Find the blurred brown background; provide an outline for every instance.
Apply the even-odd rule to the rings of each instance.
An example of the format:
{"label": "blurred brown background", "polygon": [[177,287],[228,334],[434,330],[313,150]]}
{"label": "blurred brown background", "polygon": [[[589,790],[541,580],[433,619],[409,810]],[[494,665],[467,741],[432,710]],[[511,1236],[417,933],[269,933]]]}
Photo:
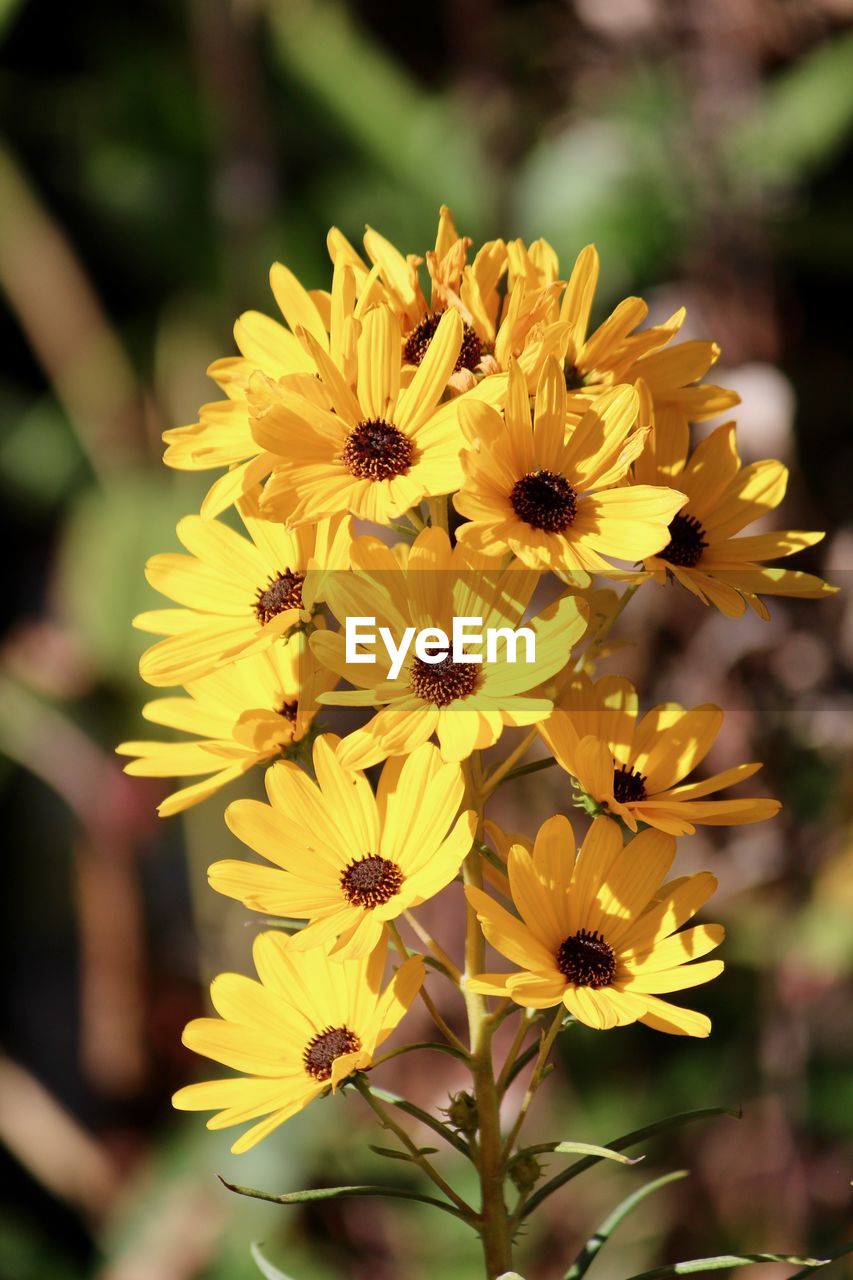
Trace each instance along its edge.
{"label": "blurred brown background", "polygon": [[[0,1084],[0,1275],[5,1280],[250,1280],[249,1241],[258,1239],[295,1280],[467,1278],[479,1274],[476,1245],[454,1226],[376,1201],[282,1210],[229,1196],[213,1174],[273,1190],[401,1174],[368,1152],[357,1097],[319,1103],[247,1157],[230,1157],[227,1137],[169,1109],[169,1092],[198,1070],[178,1039],[184,1021],[203,1008],[203,983],[222,966],[244,968],[256,923],[206,889],[204,867],[229,848],[219,800],[165,823],[153,813],[163,788],[121,775],[112,745],[141,731],[133,613],[155,602],[141,574],[146,554],[175,547],[174,519],[197,506],[204,484],[160,466],[159,434],[215,395],[204,366],[231,349],[230,322],[245,307],[271,310],[266,269],[281,257],[313,288],[328,280],[323,234],[334,222],[356,241],[367,219],[407,251],[429,247],[442,200],[467,235],[549,237],[567,270],[580,246],[594,239],[604,260],[598,315],[625,293],[642,292],[656,319],[687,303],[689,336],[717,337],[725,354],[716,380],[741,392],[740,443],[745,460],[780,455],[793,471],[779,527],[828,529],[827,541],[798,563],[844,585],[852,561],[850,296],[853,285],[853,11],[848,0],[446,0],[414,7],[366,0],[149,0],[146,5],[0,0],[0,482],[5,578],[0,604],[0,821],[4,835]],[[662,1261],[730,1248],[822,1250],[848,1239],[853,1119],[853,840],[850,591],[827,603],[775,604],[771,623],[726,620],[679,593],[649,587],[633,605],[622,632],[637,643],[610,663],[638,679],[648,699],[714,700],[731,712],[711,766],[763,758],[762,786],[784,800],[784,816],[769,824],[685,841],[681,867],[711,866],[722,878],[713,916],[728,924],[727,974],[700,994],[716,1025],[710,1042],[685,1044],[635,1028],[603,1037],[576,1027],[565,1037],[565,1070],[539,1107],[530,1132],[600,1142],[678,1109],[742,1104],[743,1120],[717,1120],[650,1148],[644,1171],[689,1165],[693,1177],[656,1198],[594,1264],[597,1280],[614,1280]],[[557,1278],[606,1209],[640,1179],[637,1171],[599,1169],[550,1202],[519,1252],[527,1280]],[[494,816],[526,830],[570,799],[553,771],[507,787]],[[411,1056],[382,1078],[432,1106],[462,1081]]]}

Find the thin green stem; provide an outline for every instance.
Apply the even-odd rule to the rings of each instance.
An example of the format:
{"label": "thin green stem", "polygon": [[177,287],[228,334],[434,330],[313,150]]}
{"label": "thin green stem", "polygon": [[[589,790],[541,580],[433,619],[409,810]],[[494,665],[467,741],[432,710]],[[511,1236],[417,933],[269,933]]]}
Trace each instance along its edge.
{"label": "thin green stem", "polygon": [[[419,991],[419,996],[427,1009],[436,1025],[451,1045],[468,1057],[468,1049],[461,1039],[455,1034],[441,1014],[423,984]],[[401,958],[405,960],[410,954],[394,921],[387,921],[387,927],[393,943]]]}
{"label": "thin green stem", "polygon": [[560,1004],[547,1032],[543,1034],[535,1064],[523,1099],[514,1123],[507,1137],[503,1150],[502,1157],[505,1161],[509,1159],[513,1147],[524,1122],[534,1096],[544,1077],[544,1072],[548,1056],[558,1033],[561,1028],[564,1016],[564,1009]]}
{"label": "thin green stem", "polygon": [[508,1052],[502,1069],[497,1081],[498,1093],[502,1096],[506,1090],[513,1066],[532,1024],[532,1020],[527,1015],[526,1010],[521,1010],[521,1015],[516,1033]]}
{"label": "thin green stem", "polygon": [[532,761],[513,770],[504,777],[503,781],[509,781],[519,777],[541,771],[558,764],[553,755],[545,758]]}
{"label": "thin green stem", "polygon": [[531,746],[537,735],[537,731],[535,727],[527,733],[516,747],[507,757],[491,774],[487,776],[482,786],[481,796],[483,801],[487,799],[501,782],[508,776],[513,768]]}
{"label": "thin green stem", "polygon": [[428,1041],[407,1043],[390,1050],[379,1056],[371,1059],[371,1069],[409,1052],[428,1050],[444,1053],[467,1062],[468,1058],[467,1050],[461,1050],[451,1045]]}
{"label": "thin green stem", "polygon": [[462,975],[460,970],[441,946],[420,923],[411,911],[407,910],[402,913],[404,918],[416,935],[441,963],[456,985],[460,985]]}
{"label": "thin green stem", "polygon": [[615,610],[609,617],[605,619],[595,636],[582,654],[578,658],[575,669],[580,672],[585,669],[590,661],[597,656],[616,622],[642,584],[638,582],[629,586],[620,596]]}
{"label": "thin green stem", "polygon": [[448,499],[445,495],[441,497],[431,497],[427,499],[428,505],[430,523],[431,527],[442,528],[445,532],[449,532],[449,522]]}
{"label": "thin green stem", "polygon": [[420,1150],[406,1130],[398,1124],[371,1090],[366,1078],[362,1075],[356,1075],[353,1080],[354,1085],[380,1120],[381,1124],[396,1136],[410,1154],[414,1162],[444,1195],[454,1205],[472,1221],[474,1217],[474,1211],[463,1198],[458,1195]]}
{"label": "thin green stem", "polygon": [[[512,1244],[507,1207],[504,1196],[505,1163],[502,1156],[499,1106],[500,1102],[492,1065],[492,1040],[494,1025],[490,1017],[486,997],[470,990],[468,980],[484,969],[485,941],[475,912],[468,906],[466,922],[465,967],[463,990],[468,1018],[474,1094],[477,1108],[478,1140],[473,1152],[480,1177],[481,1201],[479,1224],[487,1278],[491,1280],[512,1269]],[[477,753],[466,765],[469,793],[478,815],[477,840],[483,840],[482,764]],[[463,877],[466,885],[482,886],[481,858],[475,846],[463,865]]]}

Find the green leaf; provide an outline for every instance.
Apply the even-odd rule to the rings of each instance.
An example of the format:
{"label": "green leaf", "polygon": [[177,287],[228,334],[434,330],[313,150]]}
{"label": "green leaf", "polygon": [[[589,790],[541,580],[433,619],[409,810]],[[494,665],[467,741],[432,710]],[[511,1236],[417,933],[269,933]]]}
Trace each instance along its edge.
{"label": "green leaf", "polygon": [[634,1165],[644,1160],[645,1156],[633,1158],[623,1155],[611,1148],[580,1142],[567,1141],[556,1144],[553,1148],[554,1153],[565,1154],[580,1154],[588,1156],[594,1156],[598,1159],[606,1159],[627,1165]]}
{"label": "green leaf", "polygon": [[[376,1154],[391,1159],[400,1160],[415,1164],[416,1160],[413,1154],[401,1150],[382,1147],[372,1144],[368,1144],[369,1149]],[[437,1153],[438,1149],[430,1147],[418,1148],[417,1156],[425,1156]]]}
{"label": "green leaf", "polygon": [[505,782],[523,776],[544,770],[556,765],[557,761],[554,757],[547,757],[516,767],[506,774],[503,780]]}
{"label": "green leaf", "polygon": [[370,1092],[381,1101],[387,1102],[420,1121],[435,1132],[466,1157],[470,1154],[467,1144],[461,1137],[439,1120],[423,1109],[403,1098],[386,1090],[370,1085]]}
{"label": "green leaf", "polygon": [[[819,1265],[823,1265],[838,1258],[845,1256],[853,1252],[853,1244],[849,1244],[827,1253],[826,1258]],[[799,1271],[790,1277],[789,1280],[806,1280],[806,1278],[814,1273],[815,1267],[813,1264],[809,1263],[804,1269]]]}
{"label": "green leaf", "polygon": [[[645,1185],[627,1197],[612,1211],[586,1243],[569,1270],[565,1275],[564,1280],[578,1280],[585,1275],[591,1264],[613,1232],[630,1213],[649,1196],[670,1183],[688,1176],[688,1170],[680,1170],[662,1176]],[[642,1280],[639,1276],[633,1280]]]}
{"label": "green leaf", "polygon": [[[679,1114],[650,1124],[605,1144],[606,1148],[618,1152],[635,1145],[666,1130],[699,1120],[724,1115],[740,1119],[740,1112],[723,1107],[699,1109]],[[522,1219],[526,1218],[548,1197],[574,1178],[599,1162],[602,1157],[589,1155],[574,1163],[544,1184],[529,1199],[521,1215]]]}
{"label": "green leaf", "polygon": [[805,1264],[807,1269],[801,1276],[812,1274],[814,1270],[827,1264],[830,1259],[818,1260],[787,1255],[759,1253],[761,1254],[725,1255],[684,1261],[647,1271],[629,1278],[629,1280],[667,1280],[667,1278],[730,1269],[747,1265],[770,1263]]}
{"label": "green leaf", "polygon": [[251,1255],[258,1268],[267,1280],[292,1280],[292,1278],[276,1267],[266,1259],[262,1253],[259,1245],[253,1242],[250,1246]]}
{"label": "green leaf", "polygon": [[467,1063],[469,1059],[469,1055],[455,1046],[444,1042],[412,1042],[404,1045],[386,1055],[382,1055],[383,1062],[392,1057],[396,1057],[409,1052],[420,1050],[430,1050],[447,1054]]}
{"label": "green leaf", "polygon": [[216,1175],[226,1189],[237,1194],[271,1203],[287,1205],[349,1197],[385,1197],[418,1201],[443,1210],[466,1221],[465,1215],[451,1204],[401,1187],[388,1187],[369,1184],[356,1184],[343,1186],[309,1189],[279,1194],[270,1193],[261,1190],[230,1183],[220,1175]]}

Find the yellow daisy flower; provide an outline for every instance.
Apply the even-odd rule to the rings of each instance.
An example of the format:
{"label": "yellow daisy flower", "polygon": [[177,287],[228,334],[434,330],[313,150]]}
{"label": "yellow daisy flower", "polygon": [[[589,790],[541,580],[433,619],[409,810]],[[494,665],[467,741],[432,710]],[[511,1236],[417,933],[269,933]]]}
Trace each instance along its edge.
{"label": "yellow daisy flower", "polygon": [[334,274],[331,293],[305,290],[293,273],[281,263],[275,263],[270,272],[270,286],[286,325],[256,311],[244,313],[235,324],[234,337],[242,355],[216,360],[207,371],[228,398],[202,406],[197,423],[165,431],[164,463],[178,470],[203,470],[228,466],[229,470],[215,482],[205,498],[201,511],[208,518],[219,514],[268,475],[275,458],[258,445],[252,434],[247,396],[252,377],[259,373],[311,395],[316,368],[306,334],[354,379],[354,351],[361,309],[380,300],[377,281],[367,281],[342,262]]}
{"label": "yellow daisy flower", "polygon": [[338,679],[314,660],[303,631],[283,642],[212,672],[186,685],[186,696],[171,696],[150,701],[141,712],[148,721],[192,735],[189,741],[127,741],[115,748],[120,755],[137,757],[125,765],[125,772],[135,776],[183,778],[204,775],[200,780],[169,795],[157,808],[162,817],[177,813],[205,799],[253,767],[281,754],[301,741],[310,730],[318,709],[317,696],[333,687]]}
{"label": "yellow daisy flower", "polygon": [[[410,647],[397,674],[391,676],[392,658],[378,643],[375,664],[348,663],[343,632],[316,633],[310,643],[320,661],[355,686],[355,690],[322,695],[322,703],[377,708],[374,718],[343,741],[340,756],[349,767],[365,768],[389,756],[404,755],[436,733],[444,759],[460,761],[497,741],[505,726],[531,725],[549,715],[553,705],[549,698],[529,692],[560,670],[586,629],[587,611],[584,600],[570,593],[524,624],[535,634],[535,659],[529,662],[500,660],[504,651],[496,646],[497,661],[478,650],[481,661],[454,661],[450,653],[442,661],[426,662]],[[391,550],[376,538],[362,537],[353,541],[352,574],[327,575],[322,592],[333,614],[342,622],[347,616],[372,618],[399,640],[410,626],[416,631],[439,627],[450,637],[453,617],[482,619],[482,630],[520,627],[540,576],[515,561],[504,567],[459,545],[452,548],[447,534],[434,527],[420,533],[411,546]]]}
{"label": "yellow daisy flower", "polygon": [[211,887],[255,910],[310,922],[293,938],[293,947],[300,950],[333,943],[331,953],[342,958],[363,955],[377,945],[385,930],[385,922],[435,895],[455,877],[472,843],[476,817],[470,810],[456,818],[465,790],[460,766],[442,763],[437,747],[426,743],[402,760],[389,761],[382,771],[376,797],[363,773],[344,767],[334,753],[339,738],[323,734],[315,741],[313,757],[316,784],[293,762],[278,762],[265,775],[269,805],[251,800],[235,801],[225,812],[230,831],[273,864],[273,868],[236,860],[219,861],[208,870]]}
{"label": "yellow daisy flower", "polygon": [[185,684],[207,674],[219,665],[268,647],[293,627],[310,616],[303,600],[303,582],[310,567],[345,569],[348,565],[352,532],[350,519],[341,515],[293,533],[258,517],[255,501],[242,500],[239,509],[249,540],[220,522],[196,516],[184,517],[177,526],[177,536],[190,555],[169,553],[152,556],[145,569],[149,583],[182,607],[149,611],[133,620],[136,628],[165,636],[146,651],[139,662],[142,679],[157,687]]}
{"label": "yellow daisy flower", "polygon": [[[473,241],[458,235],[449,207],[441,205],[435,249],[426,252],[425,259],[431,285],[429,301],[422,291],[418,269],[424,259],[415,255],[403,256],[386,238],[368,226],[364,238],[364,245],[388,303],[401,323],[403,334],[403,362],[414,368],[421,364],[443,313],[449,307],[457,309],[464,323],[461,347],[449,383],[461,391],[473,384],[472,374],[478,370],[483,354],[493,346],[500,299],[497,286],[505,269],[507,248],[502,240],[487,242],[478,252],[472,264],[467,265],[467,255]],[[329,248],[334,262],[358,263],[365,273],[368,269],[352,246],[335,230],[330,236]]]}
{"label": "yellow daisy flower", "polygon": [[322,948],[302,952],[285,933],[273,931],[260,934],[253,943],[253,957],[259,981],[232,972],[217,976],[211,984],[211,1000],[219,1017],[198,1018],[186,1026],[182,1041],[189,1049],[241,1074],[228,1078],[191,1084],[177,1091],[172,1100],[177,1110],[218,1112],[206,1124],[212,1131],[259,1119],[231,1146],[234,1154],[245,1152],[329,1088],[334,1089],[355,1072],[369,1069],[375,1052],[401,1021],[423,983],[424,967],[421,957],[406,959],[383,990],[386,949],[384,943],[362,957],[343,963],[331,960]]}
{"label": "yellow daisy flower", "polygon": [[707,1016],[660,999],[660,995],[705,983],[723,971],[722,960],[694,962],[720,944],[725,934],[721,925],[699,925],[677,932],[700,908],[717,887],[715,877],[703,872],[663,884],[676,852],[674,837],[647,829],[624,846],[618,824],[602,816],[594,822],[576,856],[572,825],[560,814],[541,826],[531,852],[518,844],[509,850],[508,871],[512,900],[521,917],[514,916],[481,890],[466,886],[466,895],[490,944],[520,969],[510,974],[483,974],[468,981],[469,988],[480,993],[509,997],[523,1007],[538,1009],[562,1005],[579,1021],[597,1030],[639,1022],[671,1034],[707,1037],[712,1026]]}
{"label": "yellow daisy flower", "polygon": [[260,446],[277,455],[275,468],[265,487],[261,508],[266,516],[296,526],[346,510],[359,517],[385,524],[429,496],[451,492],[461,480],[456,402],[437,408],[462,345],[462,320],[454,309],[445,310],[425,357],[408,386],[400,390],[400,325],[390,308],[383,306],[371,309],[363,319],[357,350],[358,371],[356,391],[316,343],[310,343],[324,387],[333,405],[331,410],[259,375],[253,380],[250,396],[253,412],[253,433]]}
{"label": "yellow daisy flower", "polygon": [[690,422],[711,418],[740,402],[736,392],[712,385],[695,385],[717,361],[721,351],[715,342],[695,340],[669,346],[681,327],[687,314],[683,308],[666,322],[635,333],[649,312],[642,298],[625,298],[593,333],[589,334],[589,321],[599,274],[599,258],[594,245],[587,245],[577,257],[560,305],[560,320],[566,324],[567,338],[563,354],[566,386],[580,402],[618,383],[645,381],[656,411],[674,411]]}
{"label": "yellow daisy flower", "polygon": [[706,604],[712,604],[729,617],[741,616],[747,604],[763,619],[770,617],[761,595],[817,598],[834,594],[837,588],[810,573],[767,566],[761,562],[783,558],[822,541],[822,532],[781,531],[739,536],[744,528],[777,507],[785,495],[789,470],[778,460],[764,460],[743,467],[737,450],[735,423],[728,423],[712,431],[689,456],[689,436],[686,425],[670,418],[657,421],[647,451],[636,461],[634,474],[639,483],[677,483],[687,496],[686,505],[672,518],[667,544],[652,557],[645,557],[645,566],[660,583],[673,578]]}
{"label": "yellow daisy flower", "polygon": [[639,821],[674,835],[693,834],[696,825],[740,825],[772,818],[781,807],[778,801],[770,798],[706,799],[709,795],[751,778],[761,767],[760,763],[741,764],[698,782],[683,781],[710,751],[723,723],[723,711],[709,703],[689,710],[674,702],[657,705],[638,720],[638,694],[629,680],[609,675],[595,681],[579,673],[564,687],[557,700],[554,713],[538,728],[561,768],[575,778],[581,791],[597,808],[622,819],[634,831]]}
{"label": "yellow daisy flower", "polygon": [[531,568],[561,570],[568,573],[605,572],[613,567],[604,556],[635,561],[665,545],[669,523],[683,504],[685,495],[670,488],[645,485],[619,485],[643,448],[647,431],[637,430],[638,394],[627,386],[615,388],[598,399],[579,420],[566,420],[566,390],[557,360],[549,356],[542,368],[532,418],[524,375],[516,362],[511,365],[504,417],[483,404],[460,405],[460,421],[470,445],[462,454],[465,482],[453,499],[456,509],[470,520],[456,532],[459,542],[491,556],[512,552]]}

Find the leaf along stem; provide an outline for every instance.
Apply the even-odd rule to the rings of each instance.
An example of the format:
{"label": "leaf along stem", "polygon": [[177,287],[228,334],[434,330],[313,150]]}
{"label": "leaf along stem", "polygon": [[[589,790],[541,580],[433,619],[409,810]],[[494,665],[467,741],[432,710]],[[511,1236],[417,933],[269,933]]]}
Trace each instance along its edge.
{"label": "leaf along stem", "polygon": [[464,1139],[433,1115],[410,1101],[382,1088],[375,1086],[371,1086],[372,1094],[416,1119],[435,1132],[467,1158],[471,1159],[471,1152]]}
{"label": "leaf along stem", "polygon": [[623,1200],[605,1219],[586,1243],[570,1268],[564,1276],[564,1280],[581,1280],[604,1245],[621,1222],[647,1197],[667,1185],[688,1176],[688,1170],[679,1170],[664,1175],[641,1187]]}
{"label": "leaf along stem", "polygon": [[[621,1151],[671,1128],[699,1120],[725,1115],[735,1118],[741,1118],[738,1111],[722,1107],[713,1107],[694,1110],[663,1119],[626,1134],[604,1145],[615,1151]],[[600,1162],[601,1157],[587,1156],[567,1167],[534,1192],[529,1199],[520,1217],[526,1218],[546,1199],[575,1177]]]}
{"label": "leaf along stem", "polygon": [[277,1204],[298,1204],[318,1200],[341,1198],[357,1196],[379,1196],[418,1201],[443,1210],[460,1219],[467,1220],[467,1216],[447,1202],[406,1189],[398,1187],[390,1187],[368,1184],[357,1184],[338,1187],[305,1190],[277,1195],[252,1188],[230,1183],[220,1175],[216,1175],[224,1187],[233,1193]]}
{"label": "leaf along stem", "polygon": [[411,1156],[413,1161],[458,1210],[470,1220],[474,1218],[474,1210],[455,1191],[424,1155],[405,1129],[396,1122],[372,1091],[369,1084],[363,1074],[359,1073],[353,1079],[354,1087],[359,1091],[378,1118],[383,1126],[392,1132],[404,1146]]}

